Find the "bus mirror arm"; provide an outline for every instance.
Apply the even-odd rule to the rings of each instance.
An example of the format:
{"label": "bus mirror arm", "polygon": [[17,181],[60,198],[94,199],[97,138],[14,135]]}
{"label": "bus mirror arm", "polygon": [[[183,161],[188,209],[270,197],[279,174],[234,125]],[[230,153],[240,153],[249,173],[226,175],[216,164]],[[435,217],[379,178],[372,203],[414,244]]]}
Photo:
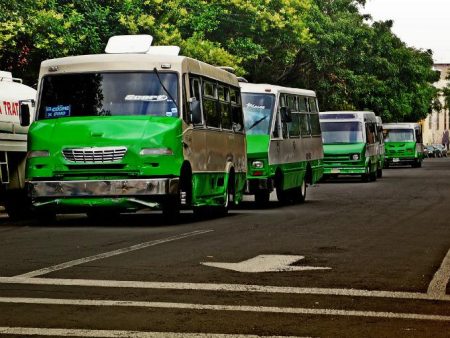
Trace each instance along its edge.
{"label": "bus mirror arm", "polygon": [[23,100],[25,101],[20,101],[19,115],[20,123],[21,126],[26,127],[30,125],[31,116],[30,112],[29,103],[31,103],[34,107],[34,100]]}
{"label": "bus mirror arm", "polygon": [[194,98],[191,98],[189,101],[190,115],[191,122],[195,125],[196,124],[202,124],[201,108],[200,103],[199,101]]}

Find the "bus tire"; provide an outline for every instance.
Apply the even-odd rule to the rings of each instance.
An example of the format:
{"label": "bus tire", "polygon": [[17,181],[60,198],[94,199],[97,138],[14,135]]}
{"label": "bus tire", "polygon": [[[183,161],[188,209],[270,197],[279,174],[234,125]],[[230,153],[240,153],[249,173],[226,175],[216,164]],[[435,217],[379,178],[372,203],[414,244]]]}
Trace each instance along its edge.
{"label": "bus tire", "polygon": [[381,166],[380,168],[377,168],[377,173],[376,171],[377,177],[378,178],[382,178],[383,174]]}
{"label": "bus tire", "polygon": [[378,176],[377,174],[377,170],[374,171],[369,173],[370,182],[371,181],[376,181]]}
{"label": "bus tire", "polygon": [[5,203],[4,207],[6,212],[11,220],[22,220],[31,217],[31,202],[30,197],[29,199],[25,190],[12,190],[7,192],[6,191]]}
{"label": "bus tire", "polygon": [[302,181],[302,185],[299,187],[294,189],[293,194],[294,192],[293,199],[294,203],[304,203],[306,198],[306,194],[307,188],[306,180],[305,179]]}

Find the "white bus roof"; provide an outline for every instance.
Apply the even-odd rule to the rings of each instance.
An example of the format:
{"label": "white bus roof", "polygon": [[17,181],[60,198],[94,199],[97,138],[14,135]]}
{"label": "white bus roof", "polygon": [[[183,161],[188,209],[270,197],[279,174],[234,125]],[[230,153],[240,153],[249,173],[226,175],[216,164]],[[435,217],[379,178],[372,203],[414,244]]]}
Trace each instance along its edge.
{"label": "white bus roof", "polygon": [[84,55],[67,57],[47,60],[41,63],[40,73],[40,77],[50,74],[60,74],[90,72],[153,71],[154,68],[161,72],[168,71],[175,71],[181,74],[186,73],[198,74],[238,87],[239,83],[236,76],[231,73],[208,64],[185,56],[141,54],[97,54],[95,55]]}
{"label": "white bus roof", "polygon": [[258,84],[252,83],[240,82],[239,84],[241,88],[241,93],[274,93],[272,94],[284,93],[300,95],[312,97],[316,97],[316,93],[314,91],[310,90],[296,88],[286,87],[268,84]]}
{"label": "white bus roof", "polygon": [[420,129],[420,125],[417,123],[385,123],[387,124],[383,124],[383,129]]}
{"label": "white bus roof", "polygon": [[376,117],[375,113],[370,111],[328,111],[324,112],[320,112],[319,115],[320,120],[340,121],[345,122],[355,120],[364,122],[365,121],[375,122],[378,123]]}

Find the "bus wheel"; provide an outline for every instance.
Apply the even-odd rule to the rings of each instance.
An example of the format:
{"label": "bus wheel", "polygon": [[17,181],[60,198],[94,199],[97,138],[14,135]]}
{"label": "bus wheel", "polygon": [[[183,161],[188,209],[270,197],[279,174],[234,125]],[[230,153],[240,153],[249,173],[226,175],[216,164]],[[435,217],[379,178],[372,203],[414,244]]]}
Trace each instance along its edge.
{"label": "bus wheel", "polygon": [[377,172],[376,170],[374,171],[369,173],[370,181],[376,181],[377,179]]}
{"label": "bus wheel", "polygon": [[383,174],[382,169],[380,166],[378,169],[377,167],[377,178],[382,178]]}
{"label": "bus wheel", "polygon": [[259,191],[255,193],[255,202],[258,207],[263,208],[261,207],[265,207],[269,204],[270,198],[270,192],[266,190],[262,190],[264,191]]}
{"label": "bus wheel", "polygon": [[294,189],[294,194],[293,199],[294,203],[304,203],[306,196],[307,185],[305,179],[302,181],[302,185],[299,187]]}

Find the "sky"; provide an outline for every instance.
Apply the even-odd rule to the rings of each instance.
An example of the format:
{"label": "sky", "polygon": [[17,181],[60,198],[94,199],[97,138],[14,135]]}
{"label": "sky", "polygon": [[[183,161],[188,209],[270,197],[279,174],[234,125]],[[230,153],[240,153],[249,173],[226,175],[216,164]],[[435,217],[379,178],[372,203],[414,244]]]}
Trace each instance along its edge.
{"label": "sky", "polygon": [[364,14],[370,14],[375,21],[386,20],[393,20],[394,24],[392,29],[394,33],[409,46],[421,49],[429,49],[433,50],[433,58],[436,63],[450,63],[450,0],[366,0],[366,5],[360,12]]}

